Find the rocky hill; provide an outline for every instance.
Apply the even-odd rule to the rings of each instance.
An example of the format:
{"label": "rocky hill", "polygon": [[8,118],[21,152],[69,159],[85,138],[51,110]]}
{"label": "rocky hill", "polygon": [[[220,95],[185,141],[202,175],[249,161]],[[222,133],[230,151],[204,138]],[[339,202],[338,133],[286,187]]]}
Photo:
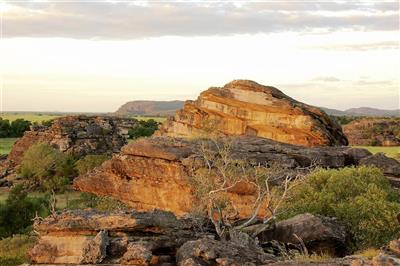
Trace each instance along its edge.
{"label": "rocky hill", "polygon": [[343,126],[344,133],[345,133],[349,141],[350,145],[375,146],[400,146],[400,118],[365,118],[355,120]]}
{"label": "rocky hill", "polygon": [[224,135],[238,135],[257,136],[282,142],[306,146],[333,145],[347,145],[347,140],[339,125],[324,112],[317,108],[297,101],[289,97],[274,87],[264,86],[252,81],[244,80],[235,80],[221,88],[213,87],[201,93],[196,101],[187,101],[182,109],[177,111],[174,117],[166,121],[160,128],[158,135],[181,137],[187,137],[200,136],[211,131],[214,133],[218,132]]}
{"label": "rocky hill", "polygon": [[400,109],[389,110],[381,109],[366,107],[353,108],[347,109],[343,111],[342,110],[332,109],[323,107],[319,107],[323,110],[328,114],[330,115],[337,116],[354,116],[359,117],[357,116],[376,117],[400,117]]}
{"label": "rocky hill", "polygon": [[[79,190],[100,195],[108,195],[116,198],[128,204],[139,211],[147,211],[155,209],[159,209],[172,212],[179,216],[186,214],[192,211],[194,205],[193,187],[189,184],[188,175],[194,171],[201,171],[201,167],[194,167],[193,163],[201,146],[201,140],[188,140],[176,138],[160,137],[155,137],[136,141],[123,147],[121,153],[114,155],[112,159],[103,163],[103,165],[87,175],[81,176],[74,180],[74,187]],[[247,136],[232,139],[232,156],[246,162],[254,162],[263,165],[270,165],[277,164],[288,169],[320,166],[330,168],[339,168],[351,165],[374,165],[381,168],[385,173],[393,177],[391,181],[398,184],[400,177],[400,163],[394,159],[388,158],[383,155],[373,155],[365,149],[356,149],[348,147],[323,147],[309,148],[281,143],[267,139]],[[247,217],[251,215],[254,198],[254,188],[244,185],[238,186],[230,190],[227,196],[235,203],[239,217]]]}
{"label": "rocky hill", "polygon": [[167,116],[174,115],[175,111],[183,107],[184,101],[174,100],[176,101],[131,101],[126,103],[119,108],[115,113],[115,115],[123,116],[132,115],[156,116]]}
{"label": "rocky hill", "polygon": [[127,143],[126,139],[129,129],[134,127],[139,124],[137,119],[127,119],[103,116],[68,116],[55,119],[51,127],[45,127],[41,126],[33,127],[31,131],[27,131],[22,138],[18,139],[16,143],[12,147],[11,151],[6,160],[3,164],[10,168],[18,165],[21,161],[25,151],[33,144],[41,142],[47,143],[63,152],[80,157],[89,154],[111,154],[120,150],[122,146]]}

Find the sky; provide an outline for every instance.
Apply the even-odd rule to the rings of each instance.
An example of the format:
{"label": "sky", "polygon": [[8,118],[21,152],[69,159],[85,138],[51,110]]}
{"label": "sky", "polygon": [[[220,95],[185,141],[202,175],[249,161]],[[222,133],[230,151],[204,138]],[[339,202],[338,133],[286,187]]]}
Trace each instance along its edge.
{"label": "sky", "polygon": [[179,100],[196,99],[200,92],[210,87],[220,87],[234,79],[250,79],[262,84],[276,87],[291,97],[312,105],[344,110],[348,108],[365,106],[386,109],[399,109],[400,56],[399,51],[399,3],[395,1],[370,0],[360,1],[277,1],[169,1],[165,0],[149,1],[122,1],[66,0],[60,1],[0,0],[1,23],[0,58],[0,111],[23,111],[112,112],[125,102],[133,100]]}

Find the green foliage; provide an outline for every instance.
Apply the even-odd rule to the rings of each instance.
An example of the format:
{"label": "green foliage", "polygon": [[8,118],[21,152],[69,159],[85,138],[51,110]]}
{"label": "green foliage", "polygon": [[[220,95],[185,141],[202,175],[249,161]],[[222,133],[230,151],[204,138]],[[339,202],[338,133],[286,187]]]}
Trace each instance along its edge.
{"label": "green foliage", "polygon": [[44,198],[29,198],[26,189],[21,185],[16,185],[11,191],[5,203],[0,203],[0,238],[12,236],[14,234],[25,233],[33,223],[32,219],[33,219],[37,213],[39,216],[44,217],[49,214],[48,205],[48,199]]}
{"label": "green foliage", "polygon": [[76,170],[78,171],[79,175],[83,175],[87,173],[96,167],[100,166],[103,162],[109,159],[109,156],[105,155],[88,155],[83,158],[77,161],[76,164]]}
{"label": "green foliage", "polygon": [[55,120],[51,119],[49,120],[43,120],[41,123],[42,125],[48,127],[52,126],[52,125],[54,121]]}
{"label": "green foliage", "polygon": [[400,211],[399,198],[388,181],[377,168],[367,167],[361,167],[359,168],[346,168],[338,170],[332,170],[318,169],[308,176],[305,182],[301,183],[291,191],[290,199],[285,203],[282,218],[287,218],[302,213],[308,212],[328,216],[333,216],[338,218],[346,224],[353,236],[354,240],[354,248],[359,249],[370,247],[378,247],[386,243],[391,239],[399,237],[400,231],[400,227],[397,222],[396,216]]}
{"label": "green foliage", "polygon": [[17,119],[13,121],[10,124],[9,120],[3,120],[0,116],[0,138],[15,137],[19,137],[23,136],[24,132],[30,129],[31,122],[28,121],[23,119]]}
{"label": "green foliage", "polygon": [[45,191],[53,191],[60,192],[64,191],[66,186],[69,182],[70,179],[77,175],[74,167],[75,161],[73,157],[62,153],[47,144],[39,143],[31,146],[25,153],[20,166],[18,170],[22,177],[27,179],[33,186],[38,187]]}
{"label": "green foliage", "polygon": [[36,240],[36,237],[31,236],[27,235],[14,235],[14,236],[0,240],[0,265],[5,266],[13,266],[20,265],[24,263],[28,262],[27,252],[29,248],[31,248]]}
{"label": "green foliage", "polygon": [[69,201],[67,208],[70,209],[80,209],[91,208],[102,211],[128,210],[128,208],[125,204],[111,197],[107,196],[98,196],[94,194],[88,193],[82,193],[79,199],[76,199]]}
{"label": "green foliage", "polygon": [[151,136],[158,128],[158,122],[152,119],[150,119],[146,121],[140,120],[138,126],[129,130],[128,135],[129,133],[129,138],[134,139],[136,139],[140,137],[144,137]]}

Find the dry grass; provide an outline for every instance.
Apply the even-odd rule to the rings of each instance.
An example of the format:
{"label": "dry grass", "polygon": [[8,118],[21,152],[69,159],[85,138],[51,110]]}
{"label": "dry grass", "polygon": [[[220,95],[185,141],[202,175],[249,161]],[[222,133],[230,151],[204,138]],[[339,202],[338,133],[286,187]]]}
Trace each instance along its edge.
{"label": "dry grass", "polygon": [[369,259],[374,257],[378,255],[379,255],[380,251],[379,249],[373,248],[367,248],[369,249],[362,250],[355,253],[355,255],[361,256],[365,258],[368,258]]}
{"label": "dry grass", "polygon": [[28,258],[27,253],[28,249],[32,247],[36,239],[35,237],[26,235],[13,235],[15,236],[0,240],[0,266],[9,266],[20,265],[23,263],[28,262]]}

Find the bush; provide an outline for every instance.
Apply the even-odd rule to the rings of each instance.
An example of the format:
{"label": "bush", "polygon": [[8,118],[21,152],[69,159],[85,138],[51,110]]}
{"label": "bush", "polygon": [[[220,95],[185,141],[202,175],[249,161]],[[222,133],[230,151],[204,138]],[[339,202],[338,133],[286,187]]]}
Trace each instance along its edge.
{"label": "bush", "polygon": [[38,187],[44,191],[53,191],[60,192],[64,191],[70,179],[77,175],[74,167],[75,161],[73,157],[64,154],[53,148],[49,145],[44,143],[39,143],[31,146],[25,153],[20,166],[18,170],[22,177],[27,179],[32,186]]}
{"label": "bush", "polygon": [[15,234],[25,233],[33,223],[32,219],[37,215],[44,217],[49,214],[48,205],[48,200],[44,198],[30,198],[27,193],[25,189],[22,185],[18,185],[13,188],[8,196],[4,204],[0,202],[0,237],[7,237],[11,236]]}
{"label": "bush", "polygon": [[31,125],[31,122],[23,119],[17,119],[12,122],[11,121],[10,130],[10,137],[22,137],[25,131],[29,130]]}
{"label": "bush", "polygon": [[0,138],[2,138],[9,137],[10,135],[10,125],[9,120],[3,120],[0,116]]}
{"label": "bush", "polygon": [[353,236],[354,248],[358,249],[362,249],[370,247],[378,247],[386,243],[391,239],[399,237],[400,231],[400,227],[396,220],[396,216],[400,211],[398,196],[393,189],[388,181],[377,168],[367,167],[362,167],[358,168],[346,168],[338,170],[332,170],[318,169],[308,176],[305,182],[301,183],[291,191],[290,200],[285,203],[282,218],[287,218],[302,213],[308,212],[328,216],[333,216],[338,218],[345,223]]}
{"label": "bush", "polygon": [[77,161],[76,164],[76,170],[78,171],[79,175],[83,175],[87,173],[96,167],[100,166],[103,162],[109,159],[109,156],[105,155],[88,155],[83,158]]}
{"label": "bush", "polygon": [[150,119],[146,121],[139,121],[139,125],[137,127],[133,128],[128,131],[129,137],[129,138],[134,139],[136,139],[140,137],[147,137],[153,135],[153,134],[158,128],[158,124],[155,120],[151,119]]}

